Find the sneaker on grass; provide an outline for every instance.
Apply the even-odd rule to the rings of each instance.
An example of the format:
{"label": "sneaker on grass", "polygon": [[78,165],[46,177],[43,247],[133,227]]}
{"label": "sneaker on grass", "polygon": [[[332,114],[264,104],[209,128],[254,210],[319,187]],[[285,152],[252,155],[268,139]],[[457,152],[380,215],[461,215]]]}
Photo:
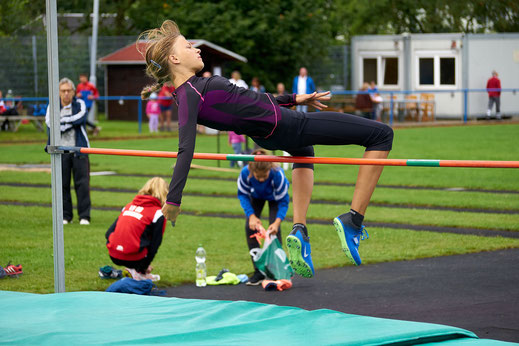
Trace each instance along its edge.
{"label": "sneaker on grass", "polygon": [[286,239],[288,251],[288,255],[290,263],[295,272],[303,277],[310,278],[314,276],[314,269],[311,254],[311,250],[309,238],[307,235],[307,230],[305,225],[299,223],[294,225],[291,232]]}
{"label": "sneaker on grass", "polygon": [[22,265],[21,264],[15,265],[10,264],[10,261],[5,268],[4,266],[3,270],[5,271],[6,276],[14,278],[15,277],[17,277],[23,273]]}

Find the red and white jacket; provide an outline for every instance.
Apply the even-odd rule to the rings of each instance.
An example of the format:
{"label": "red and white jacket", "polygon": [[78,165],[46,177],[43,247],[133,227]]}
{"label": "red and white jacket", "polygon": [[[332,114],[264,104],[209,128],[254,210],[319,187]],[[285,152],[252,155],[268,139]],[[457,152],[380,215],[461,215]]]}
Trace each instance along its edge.
{"label": "red and white jacket", "polygon": [[125,206],[117,220],[109,229],[106,234],[108,251],[110,256],[121,260],[132,261],[137,261],[146,257],[149,251],[154,256],[162,240],[166,225],[164,217],[161,210],[162,206],[160,201],[155,197],[147,195],[137,195],[132,202]]}

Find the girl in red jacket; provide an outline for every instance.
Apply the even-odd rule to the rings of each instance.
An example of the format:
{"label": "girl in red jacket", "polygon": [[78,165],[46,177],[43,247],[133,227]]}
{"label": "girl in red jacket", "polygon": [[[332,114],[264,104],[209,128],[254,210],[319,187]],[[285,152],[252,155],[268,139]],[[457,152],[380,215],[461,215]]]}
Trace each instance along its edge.
{"label": "girl in red jacket", "polygon": [[122,212],[106,233],[107,246],[110,257],[116,265],[126,266],[125,270],[135,279],[139,280],[150,279],[154,281],[160,280],[160,276],[152,274],[151,262],[156,254],[161,243],[166,224],[161,208],[165,201],[168,191],[168,185],[162,178],[154,177],[146,182],[132,201],[123,208]]}

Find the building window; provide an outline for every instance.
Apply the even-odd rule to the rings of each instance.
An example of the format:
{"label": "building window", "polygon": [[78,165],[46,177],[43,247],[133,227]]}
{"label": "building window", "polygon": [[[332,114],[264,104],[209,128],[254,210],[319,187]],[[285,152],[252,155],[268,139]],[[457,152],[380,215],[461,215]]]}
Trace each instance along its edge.
{"label": "building window", "polygon": [[383,58],[382,61],[383,62],[382,67],[384,75],[383,85],[397,85],[398,83],[398,58],[394,57],[389,57],[387,58]]}
{"label": "building window", "polygon": [[441,57],[440,60],[440,84],[443,85],[455,85],[456,83],[455,72],[455,58],[451,57]]}
{"label": "building window", "polygon": [[432,58],[420,58],[419,61],[419,74],[420,84],[423,85],[434,85],[434,59]]}
{"label": "building window", "polygon": [[455,87],[457,83],[457,58],[454,56],[442,56],[441,52],[438,54],[434,54],[423,56],[419,56],[417,60],[417,82],[419,87]]}
{"label": "building window", "polygon": [[399,57],[385,57],[381,55],[374,57],[362,57],[362,75],[360,79],[363,83],[370,83],[373,81],[379,86],[397,86],[399,79]]}
{"label": "building window", "polygon": [[373,81],[377,82],[377,59],[375,58],[364,58],[363,61],[363,80],[362,78],[363,83],[369,83]]}

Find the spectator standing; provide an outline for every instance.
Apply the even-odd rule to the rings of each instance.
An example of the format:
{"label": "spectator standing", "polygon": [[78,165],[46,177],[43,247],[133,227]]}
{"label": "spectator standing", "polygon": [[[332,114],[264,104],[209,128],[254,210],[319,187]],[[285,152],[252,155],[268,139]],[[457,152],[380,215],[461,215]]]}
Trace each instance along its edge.
{"label": "spectator standing", "polygon": [[[75,189],[77,198],[77,205],[80,222],[80,225],[90,225],[90,212],[91,206],[89,180],[90,167],[88,154],[78,153],[66,153],[61,155],[62,161],[63,214],[63,223],[68,224],[72,222],[73,216],[72,202],[70,188],[71,177],[73,176]],[[60,109],[60,121],[61,145],[66,146],[85,147],[89,147],[89,142],[86,131],[85,126],[88,114],[84,101],[75,97],[76,93],[74,84],[69,78],[62,78],[59,83]],[[47,144],[50,144],[50,119],[49,108],[47,108],[46,119],[48,130],[49,139]]]}
{"label": "spectator standing", "polygon": [[[494,102],[496,106],[496,118],[501,120],[500,105],[500,95],[501,83],[498,77],[498,73],[494,70],[492,73],[492,78],[488,79],[486,89],[487,87],[489,97],[487,113],[487,118],[490,118]],[[500,89],[498,90],[488,90],[490,89]]]}
{"label": "spectator standing", "polygon": [[[311,94],[315,92],[316,88],[312,78],[308,74],[308,70],[304,67],[300,67],[299,75],[294,78],[292,90],[293,94]],[[296,105],[296,111],[307,112],[309,106],[305,105]]]}
{"label": "spectator standing", "polygon": [[[232,131],[228,131],[228,141],[231,146],[232,146],[233,150],[236,155],[242,154],[243,150],[242,149],[242,143],[245,143],[246,140],[244,135],[239,135]],[[240,167],[240,162],[242,161],[230,161],[230,166],[231,168],[235,166],[237,163]]]}
{"label": "spectator standing", "polygon": [[251,80],[251,85],[250,90],[257,92],[265,93],[266,91],[263,85],[261,85],[259,80],[257,77],[253,77],[252,82]]}
{"label": "spectator standing", "polygon": [[158,95],[161,112],[160,121],[160,131],[172,131],[171,124],[172,111],[173,97],[173,93],[175,89],[169,82],[164,84],[160,90]]}
{"label": "spectator standing", "polygon": [[76,93],[76,97],[83,100],[87,109],[87,119],[86,126],[93,128],[93,135],[97,136],[101,129],[101,128],[95,125],[95,124],[88,120],[88,115],[95,101],[95,100],[99,98],[99,93],[97,88],[93,84],[88,81],[88,75],[85,73],[81,73],[79,76],[80,83],[77,86]]}
{"label": "spectator standing", "polygon": [[146,114],[149,120],[149,129],[150,133],[157,132],[158,132],[158,127],[159,119],[161,111],[160,109],[160,105],[158,101],[158,96],[156,93],[152,93],[146,107]]}
{"label": "spectator standing", "polygon": [[236,70],[232,72],[231,77],[229,80],[231,83],[236,85],[239,87],[245,88],[248,89],[248,87],[247,83],[243,80],[241,79],[241,75],[239,71]]}
{"label": "spectator standing", "polygon": [[[260,247],[257,238],[252,236],[263,227],[261,220],[260,221],[262,211],[266,202],[268,202],[269,208],[269,225],[267,231],[277,237],[281,243],[282,242],[280,226],[286,215],[289,203],[289,196],[288,192],[289,184],[282,169],[272,162],[250,162],[247,166],[243,168],[237,181],[238,189],[238,197],[246,217],[245,230],[246,238],[249,250]],[[249,279],[246,285],[259,285],[265,277],[256,267],[253,260],[254,273]],[[256,155],[264,155],[268,153],[263,149],[257,149],[251,154]]]}

